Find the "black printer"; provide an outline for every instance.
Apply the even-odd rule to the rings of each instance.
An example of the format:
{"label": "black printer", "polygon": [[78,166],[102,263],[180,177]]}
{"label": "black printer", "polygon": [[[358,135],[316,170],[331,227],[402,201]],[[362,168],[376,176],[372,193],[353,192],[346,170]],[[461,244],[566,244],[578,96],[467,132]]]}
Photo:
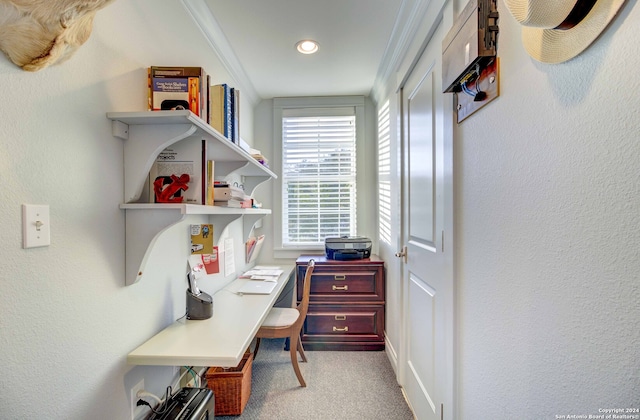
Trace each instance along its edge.
{"label": "black printer", "polygon": [[372,241],[368,237],[352,236],[345,236],[341,237],[329,237],[325,238],[325,247],[327,258],[337,260],[349,260],[369,258],[371,254]]}

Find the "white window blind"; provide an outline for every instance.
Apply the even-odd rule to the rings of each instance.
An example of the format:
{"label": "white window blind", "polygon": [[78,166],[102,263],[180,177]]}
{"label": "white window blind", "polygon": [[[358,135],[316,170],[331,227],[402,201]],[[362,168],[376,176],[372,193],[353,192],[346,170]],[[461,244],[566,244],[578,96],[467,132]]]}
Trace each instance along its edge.
{"label": "white window blind", "polygon": [[283,188],[282,237],[284,246],[313,245],[323,244],[326,236],[356,235],[356,131],[355,117],[353,108],[343,109],[323,110],[315,115],[313,110],[290,110],[283,114],[282,123],[283,147],[283,171],[282,178]]}
{"label": "white window blind", "polygon": [[378,192],[379,228],[378,232],[380,241],[391,244],[391,210],[392,206],[391,193],[391,149],[390,112],[389,101],[387,100],[380,109],[378,113]]}

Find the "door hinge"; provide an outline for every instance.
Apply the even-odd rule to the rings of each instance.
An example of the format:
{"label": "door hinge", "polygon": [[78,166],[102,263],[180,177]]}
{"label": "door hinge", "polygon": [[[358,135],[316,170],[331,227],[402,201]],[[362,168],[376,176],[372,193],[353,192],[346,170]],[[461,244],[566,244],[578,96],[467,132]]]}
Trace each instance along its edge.
{"label": "door hinge", "polygon": [[444,414],[443,416],[444,409],[444,405],[445,404],[441,403],[441,420],[444,420]]}
{"label": "door hinge", "polygon": [[441,252],[444,252],[444,244],[445,234],[444,230],[442,230],[441,235]]}

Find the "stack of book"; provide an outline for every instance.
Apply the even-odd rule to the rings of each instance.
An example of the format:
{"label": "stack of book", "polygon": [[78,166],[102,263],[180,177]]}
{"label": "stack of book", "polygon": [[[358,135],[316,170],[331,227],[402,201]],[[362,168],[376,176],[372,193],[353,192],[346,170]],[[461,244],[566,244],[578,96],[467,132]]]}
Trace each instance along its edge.
{"label": "stack of book", "polygon": [[253,201],[251,197],[247,196],[241,188],[224,183],[214,183],[214,205],[217,206],[237,208],[253,208]]}
{"label": "stack of book", "polygon": [[211,86],[211,78],[202,67],[182,67],[152,66],[147,68],[148,78],[148,109],[153,111],[164,110],[190,110],[228,139],[234,143],[240,144],[240,90],[223,83]]}
{"label": "stack of book", "polygon": [[190,110],[206,122],[210,124],[210,77],[202,67],[178,67],[152,66],[148,69],[148,91],[149,111],[183,109]]}

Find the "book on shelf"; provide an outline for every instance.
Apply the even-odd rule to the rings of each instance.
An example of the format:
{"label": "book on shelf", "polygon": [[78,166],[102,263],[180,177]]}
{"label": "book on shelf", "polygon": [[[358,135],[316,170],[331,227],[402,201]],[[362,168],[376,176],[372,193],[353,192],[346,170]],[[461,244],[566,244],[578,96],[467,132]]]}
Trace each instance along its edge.
{"label": "book on shelf", "polygon": [[206,118],[205,120],[210,126],[211,122],[211,77],[208,73],[206,76],[206,81],[204,87],[206,91],[206,97],[204,98],[206,109]]}
{"label": "book on shelf", "polygon": [[210,125],[221,134],[228,139],[233,141],[233,127],[232,88],[227,84],[219,84],[217,85],[211,86],[211,105],[212,115]]}
{"label": "book on shelf", "polygon": [[242,208],[241,201],[232,200],[230,201],[214,201],[214,206],[224,207],[233,208]]}
{"label": "book on shelf", "polygon": [[224,104],[225,108],[225,136],[231,141],[233,141],[233,112],[232,114],[233,106],[233,101],[232,88],[225,84],[225,100]]}
{"label": "book on shelf", "polygon": [[188,109],[208,123],[207,111],[209,99],[209,91],[208,76],[203,67],[180,67],[152,66],[148,68],[149,100],[150,110],[155,111],[159,110]]}
{"label": "book on shelf", "polygon": [[210,86],[211,118],[210,125],[222,135],[226,137],[225,133],[226,113],[226,109],[224,104],[225,98],[225,86],[221,84],[217,85]]}
{"label": "book on shelf", "polygon": [[239,200],[233,199],[222,201],[214,201],[214,206],[226,207],[231,208],[253,208],[253,200],[250,198],[245,200]]}
{"label": "book on shelf", "polygon": [[220,134],[224,135],[224,111],[223,100],[223,89],[222,85],[214,85],[210,87],[210,104],[211,116],[210,123],[211,127],[215,129]]}
{"label": "book on shelf", "polygon": [[231,138],[233,143],[240,144],[240,131],[239,127],[240,119],[240,91],[236,88],[232,88],[231,98],[232,104],[231,109],[232,119],[232,123]]}
{"label": "book on shelf", "polygon": [[217,247],[213,245],[214,241],[214,231],[213,224],[192,224],[190,227],[191,249],[191,254],[189,258],[189,264],[191,268],[196,274],[196,278],[201,277],[197,274],[214,274],[219,272],[219,265]]}
{"label": "book on shelf", "polygon": [[250,148],[249,151],[250,155],[261,164],[266,167],[269,167],[268,161],[266,157],[261,153],[261,151],[256,149]]}
{"label": "book on shelf", "polygon": [[206,184],[205,188],[206,192],[206,197],[205,204],[212,206],[214,205],[214,188],[215,182],[214,178],[215,162],[212,160],[207,160],[206,180]]}
{"label": "book on shelf", "polygon": [[214,201],[222,201],[237,200],[242,201],[248,198],[242,189],[238,187],[230,186],[224,187],[214,187]]}
{"label": "book on shelf", "polygon": [[206,196],[207,164],[206,158],[207,154],[206,148],[207,142],[196,138],[189,138],[178,142],[164,149],[158,156],[152,165],[149,176],[149,201],[155,203],[168,203],[201,204],[206,203]]}

